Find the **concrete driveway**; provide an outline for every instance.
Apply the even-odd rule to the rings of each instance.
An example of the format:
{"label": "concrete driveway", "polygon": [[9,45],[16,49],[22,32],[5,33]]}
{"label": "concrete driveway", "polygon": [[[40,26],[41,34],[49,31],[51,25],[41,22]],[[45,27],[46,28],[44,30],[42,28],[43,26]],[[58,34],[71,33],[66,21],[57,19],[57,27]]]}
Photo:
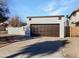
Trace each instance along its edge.
{"label": "concrete driveway", "polygon": [[34,38],[27,40],[14,43],[11,44],[7,46],[0,48],[0,58],[6,57],[7,58],[26,58],[24,57],[29,58],[63,58],[64,57],[62,51],[63,48],[65,44],[62,43],[66,41],[65,40],[60,38],[48,37],[37,37],[39,38]]}

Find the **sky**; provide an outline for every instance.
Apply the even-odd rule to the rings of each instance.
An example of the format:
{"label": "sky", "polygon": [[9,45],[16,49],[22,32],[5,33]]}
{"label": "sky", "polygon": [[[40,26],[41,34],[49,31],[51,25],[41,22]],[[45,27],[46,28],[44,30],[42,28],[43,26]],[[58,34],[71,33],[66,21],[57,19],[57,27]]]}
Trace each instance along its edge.
{"label": "sky", "polygon": [[59,15],[65,15],[69,14],[74,10],[78,8],[79,8],[79,0],[8,0],[7,4],[8,2],[8,7],[10,12],[10,16],[18,16],[22,19],[21,20],[25,22],[26,21],[26,17],[31,16],[46,16]]}

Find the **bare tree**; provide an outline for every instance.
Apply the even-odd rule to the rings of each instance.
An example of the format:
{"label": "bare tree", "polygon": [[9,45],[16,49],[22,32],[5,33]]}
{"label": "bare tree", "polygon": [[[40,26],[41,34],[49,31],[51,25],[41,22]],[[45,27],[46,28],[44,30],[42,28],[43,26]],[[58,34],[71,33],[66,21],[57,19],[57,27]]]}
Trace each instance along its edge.
{"label": "bare tree", "polygon": [[21,26],[21,22],[19,17],[17,16],[14,17],[13,16],[9,22],[9,25],[13,27],[20,27]]}

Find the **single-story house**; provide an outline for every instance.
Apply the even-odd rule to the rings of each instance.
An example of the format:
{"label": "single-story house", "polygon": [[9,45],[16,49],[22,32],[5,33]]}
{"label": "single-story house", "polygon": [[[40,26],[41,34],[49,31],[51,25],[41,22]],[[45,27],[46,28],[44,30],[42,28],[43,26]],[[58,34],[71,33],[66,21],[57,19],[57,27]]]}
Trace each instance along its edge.
{"label": "single-story house", "polygon": [[27,17],[28,21],[27,19],[27,24],[29,27],[27,28],[31,29],[29,31],[30,36],[44,36],[53,37],[57,37],[64,38],[65,34],[65,16],[63,15],[58,15],[54,16],[33,16]]}

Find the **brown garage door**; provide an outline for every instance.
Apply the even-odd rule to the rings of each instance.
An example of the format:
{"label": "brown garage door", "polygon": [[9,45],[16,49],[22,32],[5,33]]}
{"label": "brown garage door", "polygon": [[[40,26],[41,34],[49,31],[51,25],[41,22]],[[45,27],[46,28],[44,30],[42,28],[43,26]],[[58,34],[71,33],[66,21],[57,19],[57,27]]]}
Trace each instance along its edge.
{"label": "brown garage door", "polygon": [[31,36],[46,36],[59,37],[59,24],[31,24]]}

